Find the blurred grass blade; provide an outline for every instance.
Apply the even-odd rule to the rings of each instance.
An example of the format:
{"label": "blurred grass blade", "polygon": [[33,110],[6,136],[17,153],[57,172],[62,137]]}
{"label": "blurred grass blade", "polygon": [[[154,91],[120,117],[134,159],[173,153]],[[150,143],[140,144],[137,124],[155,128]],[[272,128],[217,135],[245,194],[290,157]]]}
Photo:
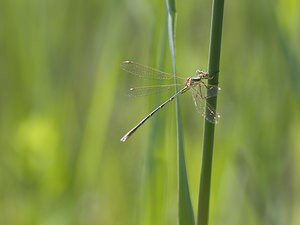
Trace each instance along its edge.
{"label": "blurred grass blade", "polygon": [[[160,225],[166,224],[165,223],[166,199],[167,186],[168,180],[165,178],[168,176],[167,169],[167,159],[166,148],[162,148],[162,144],[165,140],[165,127],[160,126],[165,122],[165,115],[161,115],[153,118],[149,136],[149,141],[146,145],[147,150],[141,185],[141,195],[138,207],[138,224],[149,225],[155,224]],[[159,1],[155,10],[157,17],[157,23],[153,32],[152,44],[151,65],[158,65],[154,67],[164,71],[165,57],[167,50],[166,13]],[[153,103],[155,106],[159,104],[161,100],[161,96],[157,94]]]}
{"label": "blurred grass blade", "polygon": [[[179,194],[178,192],[179,198],[179,204],[178,208],[179,212],[179,225],[194,225],[195,223],[193,211],[191,202],[190,197],[185,163],[184,150],[182,122],[179,108],[179,100],[180,99],[176,98],[176,115],[177,137],[178,164],[178,176]],[[176,74],[176,52],[175,43],[176,21],[176,9],[175,0],[166,0],[167,7],[168,13],[168,29],[170,49],[171,54],[172,64],[173,73]],[[177,87],[175,91],[177,92]],[[173,80],[176,82],[176,79]]]}
{"label": "blurred grass blade", "polygon": [[[197,225],[207,225],[209,216],[209,208],[210,188],[211,180],[212,160],[213,154],[214,132],[215,125],[205,120],[204,128],[203,149],[202,165],[200,181],[199,199],[198,206],[198,212]],[[209,59],[209,73],[213,75],[213,79],[209,80],[209,84],[213,85],[217,85],[218,83],[220,57],[221,45],[222,24],[223,16],[224,0],[213,0],[213,8],[211,28],[210,46]],[[216,108],[217,97],[209,98],[207,101],[215,110]]]}
{"label": "blurred grass blade", "polygon": [[168,28],[169,42],[171,55],[172,63],[172,68],[175,75],[176,73],[176,63],[175,40],[176,26],[176,22],[177,16],[176,11],[175,0],[166,0],[168,15]]}

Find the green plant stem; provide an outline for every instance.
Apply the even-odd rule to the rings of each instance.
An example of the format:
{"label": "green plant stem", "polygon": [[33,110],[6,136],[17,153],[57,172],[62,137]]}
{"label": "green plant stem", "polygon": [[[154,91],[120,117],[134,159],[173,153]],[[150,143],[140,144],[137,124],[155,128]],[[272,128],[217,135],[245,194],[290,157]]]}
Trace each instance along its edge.
{"label": "green plant stem", "polygon": [[[188,182],[186,168],[184,153],[183,129],[178,98],[176,98],[176,115],[177,137],[178,166],[178,207],[179,225],[194,225],[195,223],[194,215],[191,202],[190,197]],[[172,66],[174,74],[176,74],[176,51],[175,44],[176,22],[176,7],[175,0],[166,0],[167,7],[168,13],[168,29],[170,48],[171,55],[172,61]],[[174,81],[176,84],[176,77],[174,77]],[[176,92],[178,91],[176,87]]]}
{"label": "green plant stem", "polygon": [[[198,212],[197,225],[207,225],[209,217],[209,203],[210,197],[211,175],[212,167],[213,151],[214,135],[215,125],[205,120],[204,129],[203,146],[202,169],[201,167],[200,185],[198,205]],[[218,85],[221,44],[222,24],[223,16],[224,0],[214,0],[213,3],[211,30],[210,44],[209,57],[209,67],[208,72],[214,77],[207,83],[214,85]],[[212,107],[216,109],[217,97],[209,98],[207,101]],[[206,113],[210,114],[208,111]]]}

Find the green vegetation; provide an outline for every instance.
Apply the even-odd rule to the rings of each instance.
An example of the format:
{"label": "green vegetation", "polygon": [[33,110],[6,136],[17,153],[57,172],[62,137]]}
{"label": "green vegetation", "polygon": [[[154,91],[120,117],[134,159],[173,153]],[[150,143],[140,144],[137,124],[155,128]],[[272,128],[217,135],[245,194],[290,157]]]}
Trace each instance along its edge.
{"label": "green vegetation", "polygon": [[[214,137],[215,129],[215,124],[210,123],[206,120],[204,125],[203,144],[203,151],[201,172],[200,181],[199,197],[198,206],[198,213],[197,224],[202,225],[208,225],[209,223],[210,194],[211,190],[211,180],[212,170]],[[222,31],[224,8],[224,0],[214,0],[212,4],[211,31],[210,37],[209,58],[209,66],[208,71],[212,78],[208,80],[208,85],[218,85],[219,81],[219,73],[220,61],[221,47]],[[217,109],[217,97],[207,99],[207,104],[213,108],[213,109]],[[207,107],[206,111],[206,115],[210,115],[210,112]],[[207,90],[208,95],[210,90]]]}
{"label": "green vegetation", "polygon": [[[178,97],[175,100],[176,117],[177,149],[177,158],[178,164],[177,163],[178,196],[178,220],[180,225],[194,225],[195,223],[194,215],[190,197],[190,193],[189,188],[186,168],[186,164],[184,146],[183,126],[182,121],[182,117],[180,109],[180,102]],[[172,65],[172,70],[175,75],[177,74],[176,69],[176,21],[177,17],[176,6],[175,0],[167,0],[166,3],[168,14],[168,37],[170,49]],[[175,87],[175,94],[180,90]],[[177,83],[177,81],[174,76],[174,82]]]}
{"label": "green vegetation", "polygon": [[[41,1],[1,0],[0,6],[0,224],[10,225],[53,224],[57,225],[116,224],[128,225],[137,224],[178,224],[178,195],[175,102],[167,106],[152,118],[125,143],[119,141],[122,135],[159,103],[168,97],[168,93],[161,93],[160,97],[126,98],[126,90],[132,86],[148,85],[149,81],[131,76],[120,70],[120,63],[125,60],[132,60],[170,72],[172,67],[167,38],[167,15],[165,1],[145,1],[65,0]],[[299,224],[300,196],[297,191],[300,187],[299,171],[300,147],[300,103],[300,68],[299,29],[300,25],[299,2],[294,0],[264,1],[225,1],[219,83],[222,89],[218,97],[218,108],[221,118],[215,128],[209,224],[222,225]],[[176,46],[176,71],[182,76],[193,75],[196,69],[208,70],[209,39],[212,1],[177,1]],[[202,138],[203,118],[195,111],[191,96],[186,92],[180,99],[187,176],[194,215],[197,215]]]}

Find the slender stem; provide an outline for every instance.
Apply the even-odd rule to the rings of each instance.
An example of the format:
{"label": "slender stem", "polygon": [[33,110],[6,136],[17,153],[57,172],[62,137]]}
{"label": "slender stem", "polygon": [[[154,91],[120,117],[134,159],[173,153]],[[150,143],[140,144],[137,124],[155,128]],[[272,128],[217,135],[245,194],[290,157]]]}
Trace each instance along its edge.
{"label": "slender stem", "polygon": [[[194,225],[195,223],[193,211],[191,202],[187,177],[186,167],[184,153],[184,148],[183,129],[180,110],[179,104],[179,100],[177,97],[176,102],[176,115],[177,137],[178,164],[178,203],[179,203],[178,207],[179,225]],[[170,48],[173,70],[174,74],[176,74],[176,48],[175,44],[176,22],[176,7],[175,0],[166,0],[167,7],[168,13],[168,28]],[[175,76],[174,78],[176,83]]]}
{"label": "slender stem", "polygon": [[[214,135],[215,125],[205,120],[204,128],[202,165],[200,181],[200,185],[198,205],[198,212],[197,225],[208,225],[209,213],[210,188],[211,184],[211,175],[212,167],[213,151]],[[224,0],[214,0],[213,3],[211,30],[210,44],[209,61],[209,74],[213,74],[213,79],[209,80],[209,85],[217,85],[219,77],[219,68],[220,58],[221,44],[222,24],[223,16]],[[217,97],[207,99],[207,103],[211,105],[216,110]]]}

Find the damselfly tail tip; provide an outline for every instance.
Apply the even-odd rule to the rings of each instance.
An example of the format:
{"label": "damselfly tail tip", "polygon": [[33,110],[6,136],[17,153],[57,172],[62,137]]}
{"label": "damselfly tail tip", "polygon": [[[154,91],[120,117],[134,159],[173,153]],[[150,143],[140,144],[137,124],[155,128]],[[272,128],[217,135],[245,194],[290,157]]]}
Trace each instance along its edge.
{"label": "damselfly tail tip", "polygon": [[125,142],[128,138],[130,136],[124,135],[120,140],[121,142]]}

